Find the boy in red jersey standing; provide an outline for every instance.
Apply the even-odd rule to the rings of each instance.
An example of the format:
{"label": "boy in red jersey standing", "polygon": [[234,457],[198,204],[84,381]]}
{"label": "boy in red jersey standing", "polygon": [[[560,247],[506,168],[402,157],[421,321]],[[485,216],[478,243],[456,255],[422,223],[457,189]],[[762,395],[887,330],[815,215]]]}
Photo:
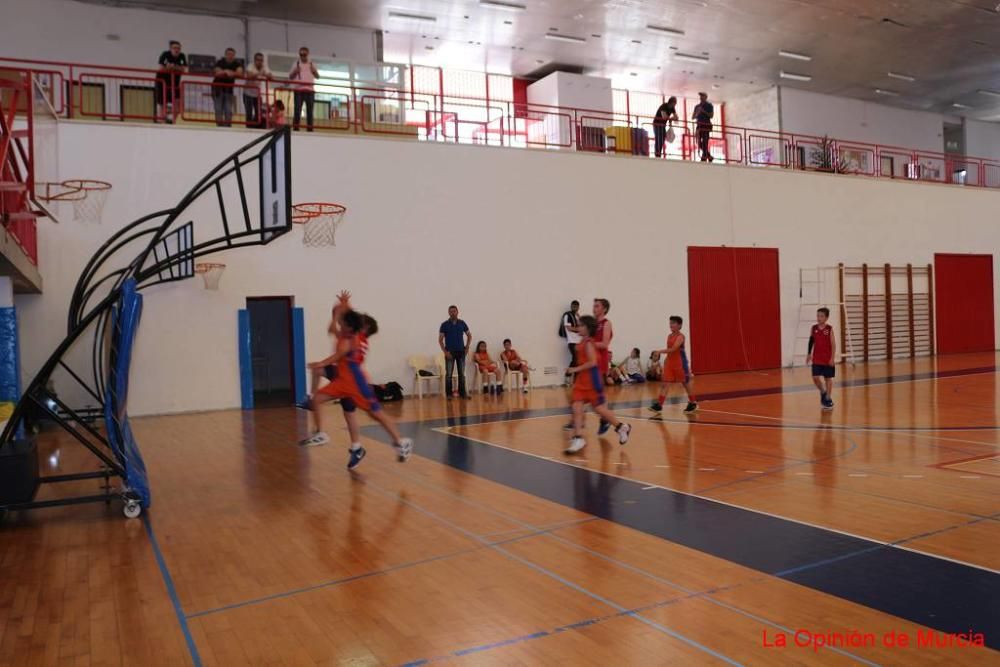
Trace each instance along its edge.
{"label": "boy in red jersey standing", "polygon": [[836,343],[835,336],[832,326],[827,323],[830,312],[828,308],[822,307],[817,310],[817,324],[813,325],[810,334],[806,364],[812,366],[813,381],[821,393],[821,405],[824,410],[832,410],[834,406],[831,396],[832,387],[835,370],[834,362],[836,350]]}
{"label": "boy in red jersey standing", "polygon": [[682,384],[688,398],[688,404],[683,412],[690,414],[698,411],[698,405],[692,391],[691,382],[690,364],[686,353],[686,336],[680,331],[684,320],[679,316],[674,315],[669,318],[670,333],[667,339],[666,348],[658,351],[661,355],[666,355],[666,359],[663,369],[663,379],[664,387],[657,399],[649,408],[655,412],[660,412],[669,392],[670,384],[677,383]]}
{"label": "boy in red jersey standing", "polygon": [[573,421],[573,437],[564,453],[571,454],[577,453],[585,447],[586,443],[582,435],[585,404],[589,404],[601,418],[602,422],[614,427],[622,446],[628,442],[631,426],[619,421],[606,405],[600,363],[600,356],[594,339],[598,329],[598,321],[592,316],[582,316],[577,330],[584,338],[576,347],[575,365],[567,370],[575,377],[572,393]]}

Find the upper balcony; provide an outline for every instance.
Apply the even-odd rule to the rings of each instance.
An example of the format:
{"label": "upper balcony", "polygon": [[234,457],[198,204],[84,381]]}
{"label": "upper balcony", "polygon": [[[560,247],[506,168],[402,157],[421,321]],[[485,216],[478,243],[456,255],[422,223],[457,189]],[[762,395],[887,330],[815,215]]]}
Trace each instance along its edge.
{"label": "upper balcony", "polygon": [[[406,140],[548,150],[581,151],[656,160],[696,161],[702,159],[698,128],[690,121],[674,121],[661,154],[657,159],[653,111],[664,99],[658,94],[614,90],[615,110],[594,110],[530,104],[522,82],[500,74],[461,73],[482,80],[475,85],[458,85],[464,78],[433,68],[417,66],[403,69],[390,80],[368,83],[349,79],[319,78],[309,90],[315,94],[313,123],[307,129],[322,133],[379,136]],[[216,86],[207,74],[185,74],[175,81],[160,77],[151,69],[0,59],[0,75],[5,71],[29,72],[59,118],[122,122],[221,124],[215,114],[213,93],[225,92],[234,95],[232,125],[262,128],[277,122],[274,111],[278,100],[285,106],[285,122],[293,125],[296,94],[303,84],[278,77],[257,83],[241,79],[232,85]],[[731,126],[726,123],[724,103],[707,138],[707,151],[714,163],[762,168],[807,170],[863,177],[1000,189],[1000,161],[849,140]],[[689,117],[688,99],[677,103],[681,119]]]}

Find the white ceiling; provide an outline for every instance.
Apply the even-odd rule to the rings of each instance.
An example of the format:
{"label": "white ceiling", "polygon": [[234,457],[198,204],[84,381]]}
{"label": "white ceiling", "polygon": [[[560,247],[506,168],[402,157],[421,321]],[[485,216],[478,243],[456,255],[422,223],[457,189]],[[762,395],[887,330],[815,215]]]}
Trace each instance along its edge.
{"label": "white ceiling", "polygon": [[[1000,98],[976,91],[1000,91],[1000,0],[498,0],[526,8],[520,11],[489,7],[476,0],[192,0],[167,0],[155,3],[162,7],[186,7],[384,31],[384,60],[528,75],[558,64],[614,79],[616,86],[683,94],[716,86],[714,96],[724,100],[777,84],[915,109],[924,109],[981,119],[1000,120]],[[780,49],[812,56],[811,62],[778,56]],[[813,77],[809,82],[781,79],[781,70]],[[586,41],[569,43],[546,38],[547,33],[581,38]],[[681,36],[651,32],[648,24],[682,31]],[[678,60],[677,53],[708,57],[708,63]],[[391,13],[425,16],[434,21],[391,17]],[[889,77],[889,72],[899,73],[915,80]],[[878,94],[876,88],[899,96]]]}

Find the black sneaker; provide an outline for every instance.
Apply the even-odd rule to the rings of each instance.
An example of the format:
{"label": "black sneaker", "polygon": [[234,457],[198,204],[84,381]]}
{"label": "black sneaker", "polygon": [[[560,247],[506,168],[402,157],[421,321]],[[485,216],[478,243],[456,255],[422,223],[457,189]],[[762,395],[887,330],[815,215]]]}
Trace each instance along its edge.
{"label": "black sneaker", "polygon": [[573,422],[569,422],[563,426],[563,430],[566,431],[572,431],[574,430],[574,426]]}
{"label": "black sneaker", "polygon": [[658,413],[662,411],[662,404],[658,402],[654,402],[647,408],[651,411],[656,412]]}
{"label": "black sneaker", "polygon": [[366,455],[366,450],[362,447],[357,448],[359,449],[349,450],[350,456],[347,467],[350,471],[357,467]]}
{"label": "black sneaker", "polygon": [[684,413],[691,414],[695,413],[698,409],[698,404],[695,402],[689,402],[685,408]]}
{"label": "black sneaker", "polygon": [[610,422],[606,421],[602,419],[599,426],[598,431],[597,430],[598,435],[604,435],[609,430],[611,426]]}

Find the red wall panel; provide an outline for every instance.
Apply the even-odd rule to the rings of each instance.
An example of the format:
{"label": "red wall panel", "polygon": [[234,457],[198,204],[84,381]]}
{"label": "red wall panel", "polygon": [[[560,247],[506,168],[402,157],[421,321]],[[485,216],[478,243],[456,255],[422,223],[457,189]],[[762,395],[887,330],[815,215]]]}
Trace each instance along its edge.
{"label": "red wall panel", "polygon": [[994,298],[993,264],[991,255],[936,254],[934,266],[935,300],[935,323],[937,354],[969,352],[993,351],[995,347]]}
{"label": "red wall panel", "polygon": [[765,248],[688,247],[688,258],[690,318],[689,329],[692,366],[696,373],[775,368],[781,366],[781,330],[778,249]]}

